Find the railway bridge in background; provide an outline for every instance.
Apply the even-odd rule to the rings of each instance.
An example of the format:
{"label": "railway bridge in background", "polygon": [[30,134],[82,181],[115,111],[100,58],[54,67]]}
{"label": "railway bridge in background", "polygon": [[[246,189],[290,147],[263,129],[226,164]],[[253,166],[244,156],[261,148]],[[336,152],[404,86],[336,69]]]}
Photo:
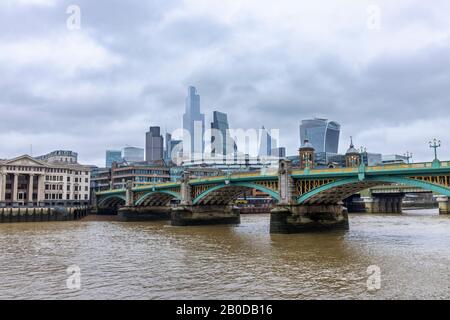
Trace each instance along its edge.
{"label": "railway bridge in background", "polygon": [[[265,174],[258,172],[197,179],[190,179],[189,174],[184,172],[181,182],[135,187],[129,183],[126,189],[112,190],[96,193],[95,202],[98,212],[117,211],[124,221],[137,221],[163,219],[170,219],[173,226],[181,226],[216,224],[240,224],[240,213],[238,208],[232,205],[235,200],[251,188],[265,193],[275,199],[276,205],[271,212],[270,233],[295,233],[339,229],[348,229],[348,215],[342,201],[352,195],[367,189],[382,185],[399,185],[431,191],[439,195],[440,214],[450,214],[450,161],[446,162],[435,161],[422,163],[376,166],[366,166],[362,164],[357,167],[321,169],[314,170],[307,168],[300,170],[293,168],[289,160],[280,160],[278,170]],[[399,212],[399,203],[391,203],[387,211]],[[367,204],[375,212],[380,203],[375,201]]]}

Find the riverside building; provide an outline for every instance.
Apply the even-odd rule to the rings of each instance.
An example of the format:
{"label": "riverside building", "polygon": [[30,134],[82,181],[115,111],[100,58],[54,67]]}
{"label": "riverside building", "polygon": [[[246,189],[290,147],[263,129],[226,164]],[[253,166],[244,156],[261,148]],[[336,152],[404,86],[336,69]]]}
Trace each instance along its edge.
{"label": "riverside building", "polygon": [[34,158],[27,155],[20,156],[16,158],[7,160],[0,160],[0,207],[37,206],[55,206],[78,205],[88,205],[90,198],[90,167],[78,164],[77,159],[77,154],[72,151],[54,151],[47,155]]}

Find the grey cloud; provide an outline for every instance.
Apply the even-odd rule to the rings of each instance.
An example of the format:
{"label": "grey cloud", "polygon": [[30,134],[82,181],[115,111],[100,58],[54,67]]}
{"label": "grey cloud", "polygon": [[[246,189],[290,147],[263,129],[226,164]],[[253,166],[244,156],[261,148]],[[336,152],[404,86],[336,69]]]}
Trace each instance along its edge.
{"label": "grey cloud", "polygon": [[[180,9],[181,1],[98,1],[78,0],[82,13],[82,31],[100,47],[121,58],[121,63],[104,68],[79,70],[70,77],[65,77],[51,65],[34,66],[23,69],[10,65],[0,65],[0,110],[1,114],[0,138],[8,137],[8,146],[0,140],[0,158],[16,156],[32,143],[40,154],[55,148],[74,148],[84,161],[101,165],[105,149],[126,145],[144,145],[144,132],[151,125],[160,125],[170,131],[180,127],[187,85],[196,85],[202,98],[202,110],[210,116],[213,109],[228,112],[231,125],[238,128],[281,128],[282,144],[287,145],[289,154],[294,154],[299,144],[298,124],[303,117],[320,116],[339,121],[343,125],[342,150],[346,149],[348,135],[354,135],[359,143],[384,150],[371,150],[380,152],[396,150],[401,153],[410,148],[422,159],[429,159],[429,149],[410,138],[418,128],[429,128],[433,121],[446,121],[450,99],[450,39],[423,45],[415,43],[419,49],[390,50],[386,39],[386,48],[366,59],[361,52],[366,43],[358,36],[368,31],[354,29],[335,34],[343,44],[333,48],[331,38],[303,38],[274,25],[269,35],[262,19],[256,15],[243,17],[234,24],[217,19],[217,12],[193,11],[188,14],[170,15]],[[65,33],[65,8],[72,2],[62,1],[55,7],[19,7],[0,11],[0,41],[5,42],[28,39],[47,39],[55,34]],[[401,33],[414,23],[439,32],[446,26],[436,9],[428,9],[419,3],[417,9],[403,5],[400,12],[395,3],[386,7],[387,27]],[[389,136],[389,148],[380,142],[382,133],[402,125],[402,139]],[[425,141],[434,133],[450,145],[448,129],[422,133]],[[36,90],[37,85],[50,87],[55,94]],[[83,85],[92,87],[92,93],[76,92]],[[250,31],[255,43],[242,42]],[[450,147],[441,152],[450,159]],[[440,2],[442,12],[448,9],[448,4]],[[390,36],[388,31],[379,38]]]}

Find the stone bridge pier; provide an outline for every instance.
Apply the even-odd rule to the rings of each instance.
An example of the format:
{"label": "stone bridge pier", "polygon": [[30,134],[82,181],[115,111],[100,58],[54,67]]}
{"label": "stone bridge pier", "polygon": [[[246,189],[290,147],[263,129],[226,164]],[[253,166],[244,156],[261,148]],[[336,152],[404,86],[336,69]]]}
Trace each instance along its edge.
{"label": "stone bridge pier", "polygon": [[375,195],[371,195],[373,196],[364,200],[367,214],[368,213],[402,213],[402,204],[404,196],[403,194],[379,194]]}
{"label": "stone bridge pier", "polygon": [[131,222],[152,221],[157,221],[170,220],[171,212],[170,206],[162,205],[135,206],[135,197],[134,193],[132,189],[132,183],[128,182],[126,188],[126,201],[125,206],[118,210],[119,221]]}
{"label": "stone bridge pier", "polygon": [[332,204],[298,204],[294,194],[294,183],[291,173],[291,162],[283,159],[280,163],[278,175],[279,179],[278,183],[279,189],[280,201],[275,208],[271,211],[270,222],[270,233],[275,234],[284,234],[301,233],[334,230],[348,230],[349,227],[347,210],[342,203]]}
{"label": "stone bridge pier", "polygon": [[450,202],[449,197],[445,196],[441,196],[437,198],[437,200],[439,204],[439,213],[442,215],[450,214]]}
{"label": "stone bridge pier", "polygon": [[189,182],[190,177],[188,172],[184,172],[182,177],[180,189],[181,195],[181,201],[179,205],[171,210],[171,226],[185,226],[208,225],[231,224],[240,224],[240,211],[238,208],[231,205],[207,205],[203,204],[199,205],[194,205],[192,199],[192,191]]}

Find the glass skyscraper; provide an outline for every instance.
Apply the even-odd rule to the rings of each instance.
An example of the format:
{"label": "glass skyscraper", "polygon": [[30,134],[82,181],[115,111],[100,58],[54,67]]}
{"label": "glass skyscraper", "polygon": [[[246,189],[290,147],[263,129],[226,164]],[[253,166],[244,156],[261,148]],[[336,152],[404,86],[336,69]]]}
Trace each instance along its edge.
{"label": "glass skyscraper", "polygon": [[124,160],[122,158],[122,154],[121,150],[107,150],[106,153],[106,168],[111,168],[113,162],[120,163]]}
{"label": "glass skyscraper", "polygon": [[339,123],[325,119],[315,118],[313,119],[303,120],[300,126],[300,145],[307,137],[314,148],[316,153],[324,152],[337,154],[338,152],[340,132],[341,127]]}
{"label": "glass skyscraper", "polygon": [[222,112],[214,111],[213,114],[213,121],[211,124],[212,134],[211,139],[212,155],[228,155],[234,153],[234,142],[229,133],[229,125],[228,121],[227,114]]}
{"label": "glass skyscraper", "polygon": [[261,156],[271,156],[272,154],[272,149],[274,149],[278,147],[278,143],[276,139],[271,136],[267,129],[263,126],[260,131],[260,139],[258,155]]}
{"label": "glass skyscraper", "polygon": [[184,137],[184,143],[183,147],[185,152],[192,157],[193,154],[202,155],[204,151],[204,142],[205,120],[205,115],[200,112],[200,98],[195,87],[191,86],[188,89],[188,95],[186,99],[186,108],[185,113],[183,116],[183,127],[185,131],[189,133],[189,137]]}

